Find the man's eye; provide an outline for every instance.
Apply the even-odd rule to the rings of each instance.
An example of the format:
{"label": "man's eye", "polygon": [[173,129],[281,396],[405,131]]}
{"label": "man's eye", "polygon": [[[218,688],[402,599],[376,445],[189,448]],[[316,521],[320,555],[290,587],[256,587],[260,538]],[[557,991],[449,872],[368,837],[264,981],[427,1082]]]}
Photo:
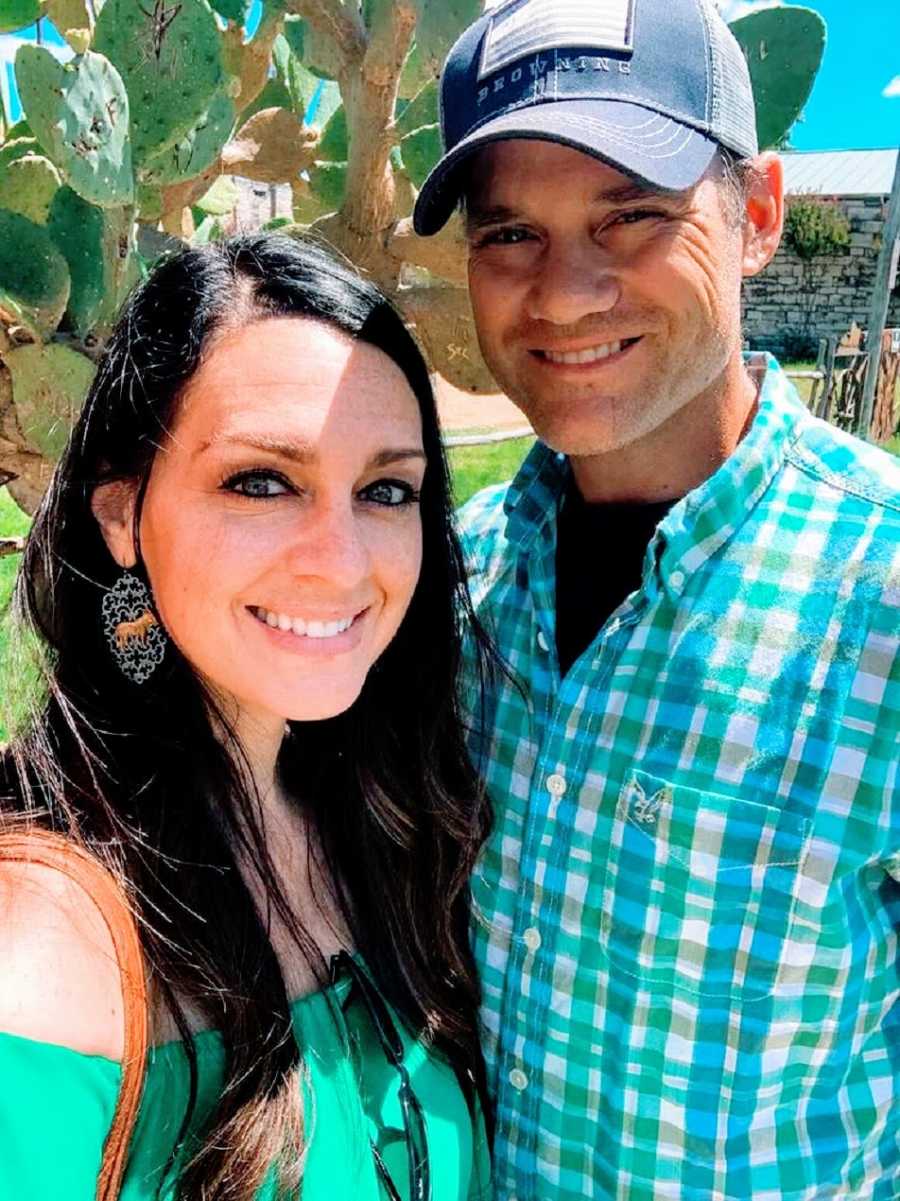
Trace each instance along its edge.
{"label": "man's eye", "polygon": [[632,224],[651,219],[665,218],[666,214],[659,210],[645,209],[634,209],[621,214],[617,219],[621,224]]}
{"label": "man's eye", "polygon": [[420,495],[412,485],[404,481],[392,480],[379,480],[363,488],[360,494],[363,500],[379,505],[390,507],[396,507],[416,503],[420,500]]}
{"label": "man's eye", "polygon": [[235,474],[224,481],[223,488],[238,495],[258,499],[266,499],[288,494],[292,489],[285,479],[277,473],[261,470],[254,470]]}
{"label": "man's eye", "polygon": [[530,231],[522,227],[506,227],[486,232],[475,244],[479,247],[498,245],[502,246],[515,245],[530,240],[533,236]]}

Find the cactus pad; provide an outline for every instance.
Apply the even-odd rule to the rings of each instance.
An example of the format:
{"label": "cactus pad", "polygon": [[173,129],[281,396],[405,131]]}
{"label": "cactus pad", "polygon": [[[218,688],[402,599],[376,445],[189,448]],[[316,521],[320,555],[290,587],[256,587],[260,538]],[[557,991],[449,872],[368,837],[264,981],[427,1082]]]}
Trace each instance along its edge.
{"label": "cactus pad", "polygon": [[285,33],[294,52],[308,70],[320,79],[333,80],[337,78],[341,64],[340,52],[333,40],[316,27],[301,19],[291,22],[290,31],[286,26]]}
{"label": "cactus pad", "polygon": [[39,225],[46,224],[52,200],[60,185],[60,174],[47,158],[34,154],[26,154],[17,158],[0,171],[0,208],[20,213]]}
{"label": "cactus pad", "polygon": [[303,66],[287,37],[282,34],[275,39],[272,56],[276,72],[276,80],[282,84],[289,98],[288,103],[280,102],[279,106],[288,108],[302,121],[305,117],[319,83],[315,76]]}
{"label": "cactus pad", "polygon": [[0,0],[0,33],[11,33],[27,27],[37,21],[41,15],[41,8],[39,0]]}
{"label": "cactus pad", "polygon": [[0,174],[13,162],[29,154],[40,155],[42,152],[36,138],[23,136],[9,139],[0,145]]}
{"label": "cactus pad", "polygon": [[88,203],[67,186],[57,192],[50,207],[47,229],[68,264],[71,281],[71,287],[67,310],[67,322],[81,337],[91,331],[104,333],[110,328],[122,297],[120,262],[129,252],[130,223],[124,210],[102,210]]}
{"label": "cactus pad", "polygon": [[145,163],[140,173],[141,181],[158,186],[166,186],[190,179],[207,170],[218,158],[233,129],[235,121],[235,110],[233,101],[223,90],[215,94],[209,108],[198,123],[182,138],[176,143]]}
{"label": "cactus pad", "polygon": [[321,139],[316,152],[317,158],[323,161],[343,163],[348,162],[349,144],[349,136],[346,111],[342,104],[330,118],[322,131]]}
{"label": "cactus pad", "polygon": [[6,131],[6,135],[7,143],[11,140],[34,136],[33,132],[24,117],[18,121]]}
{"label": "cactus pad", "polygon": [[188,134],[201,120],[224,83],[220,35],[213,11],[204,0],[106,0],[96,23],[94,48],[111,59],[121,74],[130,103],[132,150],[136,165],[140,166]]}
{"label": "cactus pad", "polygon": [[44,151],[59,169],[67,183],[87,200],[104,208],[130,203],[134,195],[129,138],[129,105],[122,82],[112,64],[101,55],[89,52],[63,65],[46,49],[25,44],[16,55],[16,76],[22,101],[30,123]]}
{"label": "cactus pad", "polygon": [[490,394],[497,391],[497,387],[481,355],[467,291],[464,287],[440,286],[426,289],[420,299],[420,304],[411,310],[417,333],[428,354],[430,366],[453,386],[473,394]]}
{"label": "cactus pad", "polygon": [[309,184],[312,195],[324,212],[334,212],[341,208],[345,196],[347,180],[347,163],[317,162],[309,172]]}
{"label": "cactus pad", "polygon": [[431,81],[422,88],[413,99],[406,103],[401,100],[398,104],[398,113],[396,119],[397,132],[401,138],[427,125],[435,125],[439,123],[438,88],[436,81]]}
{"label": "cactus pad", "polygon": [[45,229],[17,213],[0,210],[0,323],[23,325],[39,337],[48,337],[56,328],[65,311],[70,289],[70,279],[67,264]]}
{"label": "cactus pad", "polygon": [[249,0],[210,0],[212,9],[225,19],[236,22],[241,25],[245,24],[250,5]]}
{"label": "cactus pad", "polygon": [[76,44],[82,40],[80,36],[69,37],[70,33],[82,35],[86,32],[89,40],[94,23],[93,15],[86,0],[43,0],[43,9],[57,30],[73,47],[83,53],[82,47]]}
{"label": "cactus pad", "polygon": [[756,106],[757,130],[761,149],[771,148],[781,143],[801,113],[809,97],[824,54],[826,29],[822,16],[811,10],[791,5],[756,12],[734,22],[730,27],[748,62]]}
{"label": "cactus pad", "polygon": [[75,420],[82,406],[95,372],[94,363],[73,350],[58,343],[43,346],[33,345],[19,347],[5,354],[4,361],[12,380],[14,405],[19,426],[25,439],[31,447],[50,459],[58,459],[64,449]]}
{"label": "cactus pad", "polygon": [[426,72],[434,78],[438,77],[449,50],[462,32],[481,15],[481,0],[416,0],[417,15],[416,34],[416,46]]}
{"label": "cactus pad", "polygon": [[430,172],[441,156],[442,146],[439,125],[428,125],[416,130],[402,139],[400,146],[404,167],[410,179],[417,188],[421,187]]}

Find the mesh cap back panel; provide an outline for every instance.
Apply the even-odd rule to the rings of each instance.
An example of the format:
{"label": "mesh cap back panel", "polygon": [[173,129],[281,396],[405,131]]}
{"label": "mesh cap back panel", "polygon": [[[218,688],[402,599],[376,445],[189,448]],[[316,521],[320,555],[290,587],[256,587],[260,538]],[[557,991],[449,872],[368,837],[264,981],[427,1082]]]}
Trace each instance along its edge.
{"label": "mesh cap back panel", "polygon": [[758,153],[758,142],[756,134],[756,117],[748,66],[737,42],[716,10],[711,0],[698,0],[708,24],[712,71],[712,91],[710,111],[710,131],[717,140],[743,157],[752,157]]}

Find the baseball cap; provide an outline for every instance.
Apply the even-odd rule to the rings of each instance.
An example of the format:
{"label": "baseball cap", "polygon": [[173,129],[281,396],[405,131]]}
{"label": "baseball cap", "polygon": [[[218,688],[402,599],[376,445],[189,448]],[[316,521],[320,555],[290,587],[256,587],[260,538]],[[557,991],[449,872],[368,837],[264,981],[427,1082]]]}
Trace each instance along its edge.
{"label": "baseball cap", "polygon": [[508,0],[480,16],[458,39],[449,54],[440,81],[440,116],[445,153],[420,190],[414,214],[415,231],[424,235],[437,233],[451,216],[464,186],[464,165],[479,148],[496,141],[515,138],[547,140],[580,150],[657,189],[678,191],[690,187],[702,177],[720,145],[745,158],[758,154],[754,100],[747,65],[737,42],[711,0]]}

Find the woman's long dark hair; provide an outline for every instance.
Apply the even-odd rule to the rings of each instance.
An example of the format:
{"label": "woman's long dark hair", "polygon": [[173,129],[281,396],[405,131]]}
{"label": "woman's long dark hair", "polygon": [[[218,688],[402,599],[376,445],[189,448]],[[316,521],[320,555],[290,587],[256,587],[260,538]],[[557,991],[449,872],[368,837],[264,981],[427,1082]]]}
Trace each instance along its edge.
{"label": "woman's long dark hair", "polygon": [[237,862],[256,861],[269,898],[318,972],[324,967],[283,899],[260,827],[258,806],[235,738],[214,733],[210,699],[186,660],[171,645],[162,669],[141,689],[129,683],[112,661],[102,633],[100,602],[118,572],[91,511],[91,495],[98,482],[136,480],[141,499],[157,448],[171,426],[179,397],[215,331],[274,315],[318,318],[381,350],[402,369],[420,405],[427,470],[421,497],[424,555],[420,580],[403,624],[349,711],[323,722],[293,725],[282,747],[278,770],[286,791],[311,814],[348,928],[382,990],[412,1028],[444,1052],[462,1079],[481,1085],[476,1020],[478,989],[467,937],[467,878],[488,826],[487,804],[467,759],[456,695],[462,621],[471,620],[459,548],[453,530],[449,481],[428,374],[418,349],[396,312],[377,290],[315,243],[257,234],[186,251],[162,264],[129,300],[105,349],[83,411],[30,532],[13,600],[21,637],[34,630],[45,647],[45,692],[29,723],[0,761],[0,793],[6,818],[43,824],[83,841],[122,878],[133,897],[154,990],[178,1024],[191,1065],[192,1099],[181,1132],[188,1130],[196,1085],[196,1057],[186,1014],[194,1009],[222,1033],[228,1065],[222,1095],[177,1183],[178,1198],[249,1199],[275,1160],[286,1190],[295,1187],[301,1172],[303,1133],[298,1076],[300,1064],[282,972]]}

